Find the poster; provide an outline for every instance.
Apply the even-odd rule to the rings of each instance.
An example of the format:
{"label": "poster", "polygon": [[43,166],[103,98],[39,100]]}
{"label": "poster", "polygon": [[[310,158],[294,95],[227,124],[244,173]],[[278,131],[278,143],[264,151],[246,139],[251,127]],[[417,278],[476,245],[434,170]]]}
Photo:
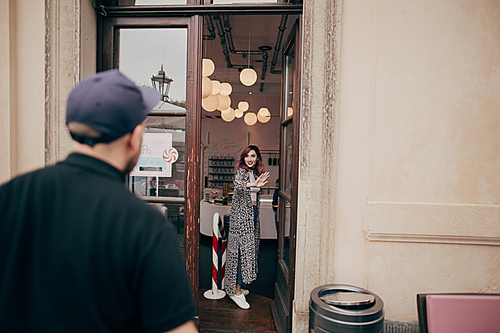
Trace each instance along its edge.
{"label": "poster", "polygon": [[178,152],[172,145],[172,133],[144,133],[140,156],[136,165],[130,174],[132,176],[167,177],[172,177],[172,164],[176,162],[178,158]]}

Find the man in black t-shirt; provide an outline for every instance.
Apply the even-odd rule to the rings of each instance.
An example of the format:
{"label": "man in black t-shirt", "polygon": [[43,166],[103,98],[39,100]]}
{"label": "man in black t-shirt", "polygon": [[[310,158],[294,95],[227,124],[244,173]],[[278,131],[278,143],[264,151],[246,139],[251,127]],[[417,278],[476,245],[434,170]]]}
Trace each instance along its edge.
{"label": "man in black t-shirt", "polygon": [[0,187],[0,332],[198,332],[192,320],[196,314],[184,264],[173,229],[160,212],[141,201],[125,187],[126,176],[137,162],[142,144],[143,120],[160,99],[160,94],[152,89],[137,86],[118,71],[113,70],[94,75],[82,81],[70,94],[67,107],[67,125],[74,140],[73,152],[66,160],[49,167],[18,177]]}

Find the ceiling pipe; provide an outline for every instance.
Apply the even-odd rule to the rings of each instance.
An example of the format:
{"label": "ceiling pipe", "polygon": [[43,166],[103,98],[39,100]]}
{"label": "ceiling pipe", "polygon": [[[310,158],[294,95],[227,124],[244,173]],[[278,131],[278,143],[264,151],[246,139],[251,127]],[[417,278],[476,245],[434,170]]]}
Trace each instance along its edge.
{"label": "ceiling pipe", "polygon": [[276,43],[274,50],[273,57],[271,64],[270,73],[275,74],[281,74],[281,70],[275,70],[280,49],[281,49],[281,44],[284,33],[286,29],[286,24],[288,16],[289,15],[283,15],[281,21],[279,28],[278,27],[279,31],[277,36]]}
{"label": "ceiling pipe", "polygon": [[[224,22],[223,24],[225,33],[227,34],[227,41],[228,47],[230,52],[234,54],[239,54],[245,57],[249,54],[252,55],[262,55],[263,59],[263,69],[261,79],[264,80],[267,71],[268,55],[267,51],[257,50],[259,51],[247,51],[243,50],[239,51],[234,49],[233,39],[231,31],[232,29],[230,25],[229,20],[227,15],[223,15],[222,18]],[[282,15],[278,33],[274,49],[273,58],[271,62],[270,74],[281,74],[281,70],[275,70],[275,68],[281,47],[282,40],[285,32],[288,15]]]}
{"label": "ceiling pipe", "polygon": [[203,40],[214,40],[216,37],[214,29],[213,21],[211,16],[210,15],[206,15],[205,17],[208,31],[209,31],[209,34],[207,35],[203,35]]}
{"label": "ceiling pipe", "polygon": [[[207,14],[207,27],[211,35],[214,35],[213,40],[216,34],[212,32],[216,29],[221,41],[221,45],[227,66],[227,68],[235,68],[239,70],[250,67],[246,65],[233,65],[231,61],[229,53],[241,55],[244,58],[249,55],[259,55],[263,57],[263,62],[261,79],[265,81],[265,76],[267,71],[268,55],[267,51],[261,50],[235,50],[231,31],[232,29],[227,15],[217,15],[213,15],[213,19]],[[275,70],[284,33],[286,29],[286,24],[288,15],[283,15],[280,24],[273,55],[270,71],[271,74],[281,74],[281,70]],[[261,82],[259,92],[263,92],[264,82]],[[209,35],[206,35],[208,40]]]}
{"label": "ceiling pipe", "polygon": [[223,52],[227,66],[227,68],[232,68],[243,69],[248,67],[249,66],[243,65],[233,65],[230,58],[226,39],[225,34],[222,23],[220,17],[220,15],[215,15],[213,16],[215,23],[215,27],[220,38]]}
{"label": "ceiling pipe", "polygon": [[229,51],[233,54],[243,55],[244,58],[249,55],[261,55],[263,58],[263,65],[261,77],[262,80],[265,80],[265,75],[267,71],[267,64],[268,54],[266,51],[258,50],[235,50],[233,39],[231,31],[232,29],[227,15],[222,15],[224,30],[228,37],[227,39]]}

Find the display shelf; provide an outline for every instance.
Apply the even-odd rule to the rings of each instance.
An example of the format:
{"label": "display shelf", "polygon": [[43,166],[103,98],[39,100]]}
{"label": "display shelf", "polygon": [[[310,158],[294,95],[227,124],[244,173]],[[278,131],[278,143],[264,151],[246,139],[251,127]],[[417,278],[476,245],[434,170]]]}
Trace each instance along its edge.
{"label": "display shelf", "polygon": [[214,188],[223,187],[225,183],[232,183],[234,179],[234,158],[230,157],[211,156],[208,160],[208,180],[210,184],[210,187]]}

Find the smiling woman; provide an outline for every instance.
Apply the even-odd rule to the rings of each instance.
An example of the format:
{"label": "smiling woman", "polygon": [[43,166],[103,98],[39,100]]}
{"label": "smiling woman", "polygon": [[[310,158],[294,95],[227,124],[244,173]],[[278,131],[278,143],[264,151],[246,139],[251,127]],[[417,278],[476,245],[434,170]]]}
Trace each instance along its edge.
{"label": "smiling woman", "polygon": [[242,309],[249,309],[250,307],[244,296],[249,292],[240,287],[244,284],[249,284],[256,280],[258,271],[258,257],[260,241],[260,221],[259,217],[260,201],[260,188],[266,185],[270,173],[264,172],[262,158],[258,147],[251,145],[244,149],[240,156],[234,182],[234,189],[231,208],[228,239],[226,276],[227,282],[226,291],[230,298]]}

